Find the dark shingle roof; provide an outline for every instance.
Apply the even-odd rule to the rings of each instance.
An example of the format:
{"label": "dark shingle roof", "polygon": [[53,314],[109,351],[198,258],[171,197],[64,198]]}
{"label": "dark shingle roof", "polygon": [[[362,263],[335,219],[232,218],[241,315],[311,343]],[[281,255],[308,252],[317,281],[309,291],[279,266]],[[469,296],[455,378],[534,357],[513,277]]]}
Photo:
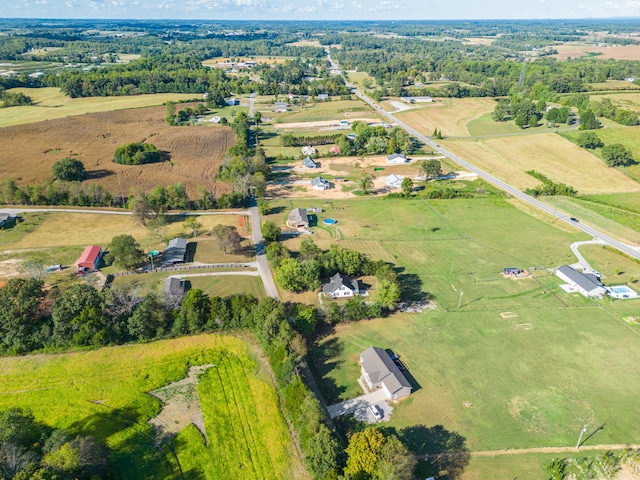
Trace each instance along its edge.
{"label": "dark shingle roof", "polygon": [[357,280],[351,280],[340,273],[336,273],[332,278],[331,276],[329,283],[323,285],[323,292],[326,294],[331,294],[342,286],[344,286],[357,293],[359,289]]}
{"label": "dark shingle roof", "polygon": [[308,224],[309,222],[307,214],[305,210],[301,208],[294,208],[290,213],[288,219],[289,223],[294,223],[298,225],[301,224]]}

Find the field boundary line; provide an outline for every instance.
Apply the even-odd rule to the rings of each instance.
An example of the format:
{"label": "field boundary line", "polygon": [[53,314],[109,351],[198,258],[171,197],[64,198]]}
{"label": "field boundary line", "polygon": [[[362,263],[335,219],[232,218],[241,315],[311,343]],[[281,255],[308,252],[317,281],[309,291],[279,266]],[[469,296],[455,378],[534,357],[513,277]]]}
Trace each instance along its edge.
{"label": "field boundary line", "polygon": [[520,449],[508,449],[496,450],[474,451],[444,452],[437,454],[433,454],[417,455],[418,460],[425,460],[436,459],[440,457],[453,457],[470,455],[473,457],[488,457],[508,455],[534,454],[541,453],[573,453],[582,451],[607,450],[621,450],[630,449],[635,450],[640,449],[640,445],[636,444],[603,444],[599,445],[583,445],[577,450],[575,446],[569,447],[536,447]]}

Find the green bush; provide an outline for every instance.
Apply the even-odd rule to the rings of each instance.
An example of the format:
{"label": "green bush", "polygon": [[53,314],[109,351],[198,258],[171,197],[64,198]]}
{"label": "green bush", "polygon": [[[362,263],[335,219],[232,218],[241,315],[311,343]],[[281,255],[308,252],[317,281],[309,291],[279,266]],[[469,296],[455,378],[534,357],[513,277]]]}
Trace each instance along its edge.
{"label": "green bush", "polygon": [[140,165],[150,163],[155,163],[161,161],[161,155],[157,148],[153,145],[140,142],[134,142],[118,147],[114,154],[114,162],[116,163],[128,165]]}

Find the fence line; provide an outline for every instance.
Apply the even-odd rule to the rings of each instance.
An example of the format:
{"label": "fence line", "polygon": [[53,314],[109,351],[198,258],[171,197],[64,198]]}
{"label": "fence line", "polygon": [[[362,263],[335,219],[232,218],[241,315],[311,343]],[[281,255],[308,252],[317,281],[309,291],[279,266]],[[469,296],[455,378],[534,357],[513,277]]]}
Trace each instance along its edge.
{"label": "fence line", "polygon": [[223,263],[221,264],[210,264],[186,265],[163,267],[157,267],[152,269],[136,271],[127,271],[117,272],[113,274],[114,277],[123,276],[136,275],[150,273],[175,272],[207,269],[228,268],[236,268],[240,267],[245,268],[257,267],[255,264],[247,263]]}

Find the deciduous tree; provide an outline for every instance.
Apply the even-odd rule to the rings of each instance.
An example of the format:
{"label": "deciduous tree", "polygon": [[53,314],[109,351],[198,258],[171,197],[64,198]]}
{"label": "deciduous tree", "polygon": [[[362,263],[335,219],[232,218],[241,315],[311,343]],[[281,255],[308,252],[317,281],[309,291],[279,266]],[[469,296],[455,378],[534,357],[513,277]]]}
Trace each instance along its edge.
{"label": "deciduous tree", "polygon": [[86,173],[84,165],[80,160],[69,157],[66,157],[52,165],[52,172],[53,176],[56,180],[71,181],[82,181],[86,179]]}
{"label": "deciduous tree", "polygon": [[215,226],[212,231],[212,234],[217,242],[218,248],[226,254],[234,254],[240,251],[242,238],[239,234],[235,226],[221,225],[221,224]]}
{"label": "deciduous tree", "polygon": [[111,260],[115,265],[128,270],[134,269],[142,264],[145,258],[145,254],[138,242],[132,236],[127,234],[117,236],[113,237],[111,242],[109,245],[109,252],[107,256],[107,260]]}
{"label": "deciduous tree", "polygon": [[610,144],[612,145],[607,145],[602,148],[602,155],[605,160],[609,166],[624,166],[630,164],[633,160],[633,156],[630,150],[621,144]]}

